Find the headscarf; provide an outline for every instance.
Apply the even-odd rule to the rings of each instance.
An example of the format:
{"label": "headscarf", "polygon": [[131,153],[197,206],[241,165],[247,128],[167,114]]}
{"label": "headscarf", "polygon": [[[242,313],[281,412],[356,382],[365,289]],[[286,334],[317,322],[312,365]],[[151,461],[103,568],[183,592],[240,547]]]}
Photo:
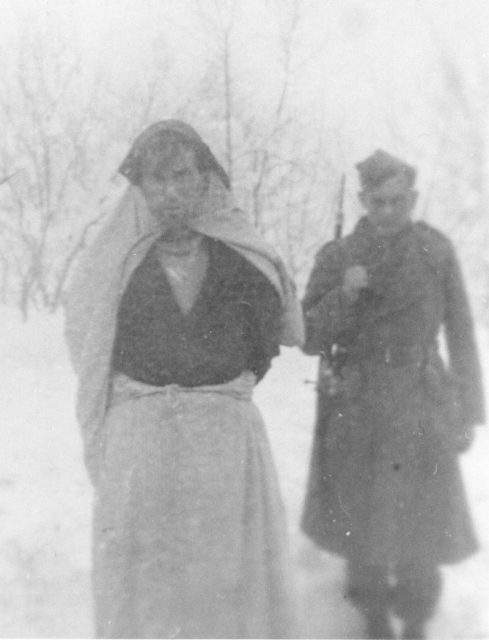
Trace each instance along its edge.
{"label": "headscarf", "polygon": [[119,168],[119,172],[123,175],[134,185],[140,185],[142,166],[142,160],[148,144],[157,136],[167,133],[175,135],[180,138],[195,151],[198,157],[200,167],[210,173],[215,173],[226,188],[230,189],[229,177],[208,146],[192,127],[181,121],[174,119],[164,120],[150,126],[137,137],[128,153]]}
{"label": "headscarf", "polygon": [[[162,232],[161,226],[150,213],[140,188],[130,184],[111,216],[80,260],[74,275],[65,306],[66,318],[66,338],[73,365],[78,377],[77,415],[87,444],[93,441],[104,420],[107,404],[111,372],[111,361],[119,303],[131,275]],[[243,256],[266,276],[279,293],[283,308],[281,344],[289,346],[301,345],[304,339],[302,315],[293,284],[286,272],[283,262],[273,248],[261,238],[244,213],[233,206],[222,168],[213,156],[207,191],[203,198],[196,216],[188,223],[195,231],[223,242]],[[170,120],[153,125],[137,139],[121,166],[121,171],[128,176],[132,176],[144,145],[154,134],[163,131],[175,132],[191,139],[193,145],[205,144],[191,127],[178,121]],[[206,144],[202,151],[211,153]]]}

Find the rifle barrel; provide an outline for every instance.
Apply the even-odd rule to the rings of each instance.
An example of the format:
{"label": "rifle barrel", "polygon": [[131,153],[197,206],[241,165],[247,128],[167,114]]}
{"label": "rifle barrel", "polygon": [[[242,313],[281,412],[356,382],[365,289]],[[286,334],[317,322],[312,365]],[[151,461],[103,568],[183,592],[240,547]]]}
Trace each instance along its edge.
{"label": "rifle barrel", "polygon": [[1,179],[0,177],[0,186],[7,182],[9,180],[15,175],[18,173],[18,170],[12,173],[2,177]]}
{"label": "rifle barrel", "polygon": [[342,231],[344,220],[343,202],[344,198],[345,186],[345,174],[342,174],[340,184],[340,189],[339,193],[338,206],[335,223],[335,231],[334,235],[335,239],[340,239],[342,235]]}

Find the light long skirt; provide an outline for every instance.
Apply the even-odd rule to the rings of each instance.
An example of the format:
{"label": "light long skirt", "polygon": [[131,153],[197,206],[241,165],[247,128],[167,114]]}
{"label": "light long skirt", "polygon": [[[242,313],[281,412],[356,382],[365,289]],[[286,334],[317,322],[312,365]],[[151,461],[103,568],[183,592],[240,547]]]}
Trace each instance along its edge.
{"label": "light long skirt", "polygon": [[93,571],[97,637],[136,637],[233,638],[290,637],[292,616],[287,569],[285,522],[283,508],[261,416],[251,400],[252,376],[245,373],[241,378],[224,385],[187,390],[176,386],[157,388],[119,377],[105,426],[105,458],[96,497],[94,522]]}

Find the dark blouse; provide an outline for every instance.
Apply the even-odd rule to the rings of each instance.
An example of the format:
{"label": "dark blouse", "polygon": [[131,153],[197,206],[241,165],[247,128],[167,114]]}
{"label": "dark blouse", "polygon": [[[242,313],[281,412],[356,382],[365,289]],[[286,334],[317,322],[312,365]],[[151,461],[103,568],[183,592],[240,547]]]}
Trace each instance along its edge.
{"label": "dark blouse", "polygon": [[190,312],[183,314],[176,300],[170,285],[153,248],[132,275],[119,305],[117,330],[113,353],[113,368],[139,381],[160,386],[174,383],[188,387],[222,383],[232,380],[246,370],[251,370],[260,380],[269,368],[273,357],[279,353],[279,333],[281,310],[280,298],[274,287],[262,273],[239,254],[219,241],[207,239],[209,254],[209,263],[202,287]]}

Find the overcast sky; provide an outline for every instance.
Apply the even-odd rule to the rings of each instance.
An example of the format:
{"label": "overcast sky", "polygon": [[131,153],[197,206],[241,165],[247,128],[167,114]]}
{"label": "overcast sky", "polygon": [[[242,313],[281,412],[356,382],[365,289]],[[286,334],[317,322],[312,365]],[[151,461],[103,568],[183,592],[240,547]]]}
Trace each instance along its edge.
{"label": "overcast sky", "polygon": [[[297,34],[295,62],[299,62],[294,82],[296,106],[314,109],[329,129],[347,131],[351,148],[345,151],[345,162],[350,163],[352,157],[360,158],[381,145],[413,161],[430,163],[433,155],[428,151],[422,159],[413,156],[415,147],[430,148],[431,122],[426,113],[428,98],[440,89],[439,57],[447,52],[470,71],[474,56],[481,56],[489,66],[489,1],[483,0],[305,0],[305,17]],[[204,10],[213,5],[214,0],[2,0],[4,18],[0,24],[4,55],[16,50],[17,34],[37,23],[43,25],[48,37],[69,36],[82,47],[86,67],[106,71],[113,80],[129,87],[147,72],[155,43],[159,41],[172,56],[172,76],[170,81],[162,72],[162,84],[169,82],[168,91],[177,96],[202,78],[214,46],[213,33],[203,30],[192,10],[199,6]],[[273,46],[276,41],[278,24],[266,0],[237,0],[232,63],[244,91],[257,109],[267,109],[279,72]]]}

